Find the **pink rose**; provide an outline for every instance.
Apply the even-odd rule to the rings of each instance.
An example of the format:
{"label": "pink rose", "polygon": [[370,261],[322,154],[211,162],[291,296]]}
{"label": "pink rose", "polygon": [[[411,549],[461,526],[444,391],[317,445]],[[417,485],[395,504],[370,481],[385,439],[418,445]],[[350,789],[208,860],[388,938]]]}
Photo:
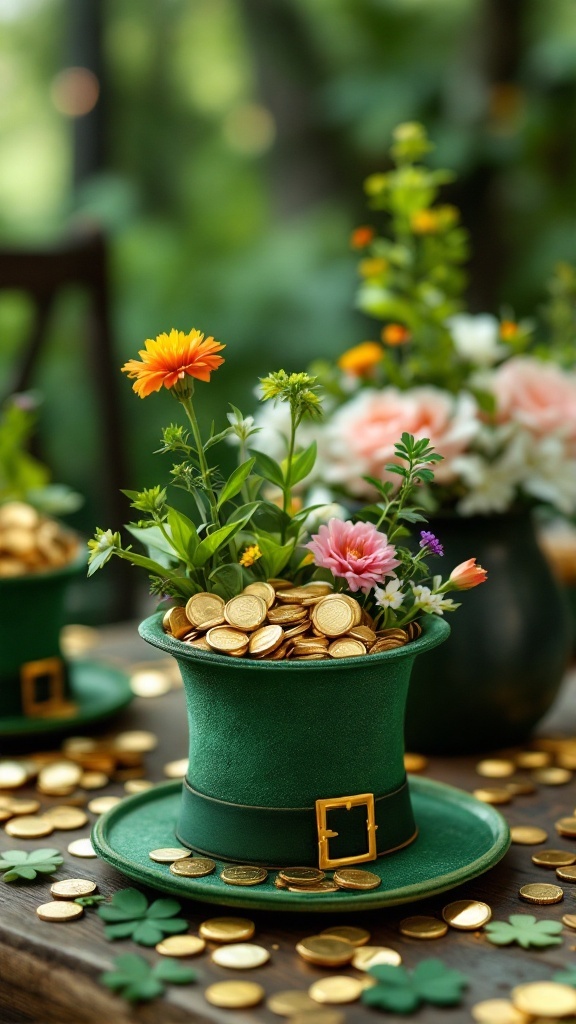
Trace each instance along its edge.
{"label": "pink rose", "polygon": [[497,401],[496,417],[501,423],[514,422],[519,423],[538,438],[551,433],[560,435],[567,441],[573,455],[576,455],[576,376],[563,370],[554,364],[530,357],[513,357],[495,371],[492,385]]}
{"label": "pink rose", "polygon": [[450,575],[449,580],[453,587],[458,590],[464,590],[471,589],[486,581],[488,575],[486,570],[476,564],[475,556],[460,564],[453,569]]}
{"label": "pink rose", "polygon": [[393,570],[401,563],[395,558],[396,548],[388,543],[386,535],[379,532],[372,523],[355,523],[332,518],[327,525],[322,525],[306,546],[313,552],[315,564],[320,567],[329,569],[334,576],[346,579],[350,590],[354,592],[361,590],[366,593],[387,575],[393,575]]}
{"label": "pink rose", "polygon": [[368,475],[378,479],[389,478],[398,487],[399,477],[384,474],[385,464],[395,461],[394,446],[405,430],[419,439],[427,437],[437,452],[444,456],[444,460],[435,466],[435,479],[441,483],[450,483],[456,476],[452,461],[467,450],[479,427],[476,402],[467,392],[455,397],[433,386],[410,389],[403,392],[390,386],[380,390],[364,389],[337,411],[325,429],[320,449],[323,477],[329,483],[340,484],[357,496],[371,496],[372,490],[361,477]]}

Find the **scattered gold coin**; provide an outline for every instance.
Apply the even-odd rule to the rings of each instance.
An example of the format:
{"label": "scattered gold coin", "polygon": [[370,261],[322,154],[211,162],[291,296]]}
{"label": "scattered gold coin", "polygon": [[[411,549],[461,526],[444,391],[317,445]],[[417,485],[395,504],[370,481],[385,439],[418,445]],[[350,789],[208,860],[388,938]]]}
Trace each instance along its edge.
{"label": "scattered gold coin", "polygon": [[543,982],[526,983],[513,989],[511,994],[513,1005],[522,1012],[534,1016],[543,1016],[554,1019],[566,1016],[572,1013],[576,1013],[576,990],[570,986],[553,982]]}
{"label": "scattered gold coin", "polygon": [[576,882],[576,864],[568,865],[569,866],[559,867],[556,870],[556,875],[560,880],[565,881],[572,882]]}
{"label": "scattered gold coin", "polygon": [[576,930],[576,914],[567,914],[562,916],[562,923],[567,927]]}
{"label": "scattered gold coin", "polygon": [[76,839],[68,845],[67,850],[70,855],[85,859],[96,858],[97,855],[89,838]]}
{"label": "scattered gold coin", "polygon": [[170,864],[170,871],[173,875],[192,878],[198,878],[206,876],[214,872],[216,865],[214,861],[208,858],[195,858],[190,856],[188,851],[188,856],[176,860]]}
{"label": "scattered gold coin", "polygon": [[188,766],[189,762],[188,758],[182,758],[170,762],[164,765],[163,770],[165,776],[174,779],[184,778],[188,770]]}
{"label": "scattered gold coin", "polygon": [[211,1004],[223,1008],[237,1009],[251,1007],[259,1004],[265,998],[265,991],[262,986],[252,982],[234,981],[223,981],[210,985],[204,992],[205,999]]}
{"label": "scattered gold coin", "polygon": [[172,687],[171,681],[168,675],[160,670],[150,669],[135,671],[130,678],[130,687],[133,693],[137,696],[148,699],[164,695],[170,691]]}
{"label": "scattered gold coin", "polygon": [[576,854],[566,851],[551,849],[539,851],[531,856],[533,864],[551,869],[568,866],[576,863]]}
{"label": "scattered gold coin", "polygon": [[536,791],[536,787],[532,782],[523,780],[524,781],[511,781],[507,783],[505,788],[508,790],[512,797],[517,796],[525,796],[534,794]]}
{"label": "scattered gold coin", "polygon": [[493,805],[502,805],[510,803],[512,799],[512,795],[508,788],[500,787],[485,787],[476,789],[472,792],[475,798],[483,802]]}
{"label": "scattered gold coin", "polygon": [[100,815],[106,813],[123,801],[121,796],[103,795],[103,796],[97,797],[89,801],[88,808],[92,813]]}
{"label": "scattered gold coin", "polygon": [[91,790],[102,788],[106,786],[110,781],[108,775],[101,771],[84,771],[79,780],[79,785],[82,789]]}
{"label": "scattered gold coin", "polygon": [[399,966],[402,962],[402,958],[399,952],[388,947],[374,946],[363,946],[355,950],[351,965],[358,970],[367,971],[373,966],[380,964],[386,964],[394,966]]}
{"label": "scattered gold coin", "polygon": [[269,1010],[277,1015],[292,1018],[295,1013],[315,1010],[318,1004],[309,996],[307,992],[300,990],[288,990],[275,993],[268,998],[266,1005]]}
{"label": "scattered gold coin", "polygon": [[510,831],[512,843],[523,845],[537,845],[548,840],[548,833],[543,829],[536,826],[523,826],[513,826]]}
{"label": "scattered gold coin", "polygon": [[70,878],[53,883],[50,889],[50,892],[54,899],[73,900],[80,897],[90,896],[97,891],[97,887],[96,883],[84,879]]}
{"label": "scattered gold coin", "polygon": [[288,867],[280,870],[279,873],[280,878],[289,885],[301,885],[305,886],[320,882],[325,878],[325,872],[317,868],[307,867]]}
{"label": "scattered gold coin", "polygon": [[207,940],[221,944],[236,943],[249,940],[253,937],[255,930],[255,923],[248,919],[232,917],[221,917],[209,919],[201,924],[199,928],[200,935]]}
{"label": "scattered gold coin", "polygon": [[418,773],[424,771],[428,765],[428,760],[424,755],[412,753],[404,753],[404,766],[406,771],[410,773]]}
{"label": "scattered gold coin", "polygon": [[58,900],[44,904],[36,908],[36,914],[41,920],[56,923],[70,922],[79,918],[84,915],[84,908],[80,905],[76,903],[62,900]]}
{"label": "scattered gold coin", "polygon": [[41,806],[40,801],[33,798],[18,798],[8,796],[4,797],[0,797],[0,809],[5,808],[9,811],[9,816],[34,815],[39,811]]}
{"label": "scattered gold coin", "polygon": [[311,985],[308,991],[311,998],[317,1003],[338,1004],[350,1003],[359,999],[364,987],[363,980],[347,976],[330,976],[318,980]]}
{"label": "scattered gold coin", "polygon": [[297,943],[296,950],[301,957],[308,962],[321,966],[342,966],[351,962],[356,949],[348,942],[328,935],[317,935],[308,937]]}
{"label": "scattered gold coin", "polygon": [[59,830],[74,830],[84,827],[88,822],[88,817],[84,811],[79,808],[65,805],[50,807],[43,813],[42,817],[52,824],[53,828]]}
{"label": "scattered gold coin", "polygon": [[149,780],[136,778],[134,779],[128,779],[124,784],[124,791],[129,795],[133,795],[141,793],[153,788],[154,783]]}
{"label": "scattered gold coin", "polygon": [[564,785],[570,782],[574,774],[567,769],[558,767],[548,767],[536,770],[531,774],[534,781],[542,785],[555,786]]}
{"label": "scattered gold coin", "polygon": [[453,928],[466,931],[479,929],[489,922],[492,916],[492,910],[486,903],[474,900],[460,900],[449,904],[443,908],[442,915],[445,922]]}
{"label": "scattered gold coin", "polygon": [[268,875],[266,869],[260,867],[233,865],[225,868],[221,873],[220,877],[226,884],[244,886],[250,886],[259,884],[265,881]]}
{"label": "scattered gold coin", "polygon": [[446,935],[448,931],[448,925],[446,922],[430,916],[416,915],[403,919],[400,923],[399,927],[401,934],[412,938],[428,940],[440,938]]}
{"label": "scattered gold coin", "polygon": [[178,860],[185,858],[190,858],[190,851],[181,847],[175,847],[173,848],[159,848],[149,852],[149,858],[158,863],[171,864]]}
{"label": "scattered gold coin", "polygon": [[370,890],[376,888],[381,885],[381,880],[379,876],[373,872],[351,868],[341,868],[334,872],[334,881],[338,887],[343,889],[366,890]]}
{"label": "scattered gold coin", "polygon": [[527,1024],[532,1019],[525,1014],[515,1008],[512,1002],[506,999],[489,999],[474,1005],[471,1009],[472,1019],[480,1024]]}
{"label": "scattered gold coin", "polygon": [[576,838],[576,817],[564,817],[555,822],[555,828],[560,835],[572,838]]}
{"label": "scattered gold coin", "polygon": [[173,957],[185,957],[194,956],[204,951],[206,944],[204,940],[200,937],[188,934],[178,935],[167,936],[155,946],[156,951],[163,955]]}
{"label": "scattered gold coin", "polygon": [[25,784],[28,778],[28,774],[24,765],[16,761],[5,760],[0,762],[0,789],[10,789],[17,788]]}
{"label": "scattered gold coin", "polygon": [[536,750],[532,751],[525,751],[518,754],[515,759],[517,767],[522,769],[535,770],[547,767],[551,762],[552,758],[549,752],[542,750]]}
{"label": "scattered gold coin", "polygon": [[132,730],[118,734],[114,740],[114,747],[122,752],[137,753],[146,753],[155,749],[158,741],[156,736],[151,732],[143,730]]}
{"label": "scattered gold coin", "polygon": [[37,782],[38,789],[47,795],[63,795],[65,791],[73,791],[79,783],[82,775],[82,768],[71,761],[62,760],[47,765],[40,770]]}
{"label": "scattered gold coin", "polygon": [[321,934],[326,935],[330,935],[344,940],[350,942],[353,946],[358,947],[366,945],[370,941],[371,935],[367,930],[358,927],[342,925],[335,925],[323,930]]}
{"label": "scattered gold coin", "polygon": [[564,894],[563,889],[555,885],[540,883],[533,883],[523,886],[519,891],[519,897],[527,902],[542,905],[554,904],[562,901]]}
{"label": "scattered gold coin", "polygon": [[240,970],[252,969],[261,966],[270,959],[270,952],[263,947],[252,943],[233,943],[221,946],[214,950],[211,956],[212,961],[220,966]]}
{"label": "scattered gold coin", "polygon": [[516,766],[513,761],[502,759],[486,759],[479,762],[476,766],[476,772],[480,775],[487,778],[506,778],[513,775],[516,769]]}
{"label": "scattered gold coin", "polygon": [[41,838],[50,835],[54,830],[54,825],[46,818],[42,816],[22,816],[11,819],[5,826],[5,830],[8,835],[15,838],[24,839],[30,839]]}

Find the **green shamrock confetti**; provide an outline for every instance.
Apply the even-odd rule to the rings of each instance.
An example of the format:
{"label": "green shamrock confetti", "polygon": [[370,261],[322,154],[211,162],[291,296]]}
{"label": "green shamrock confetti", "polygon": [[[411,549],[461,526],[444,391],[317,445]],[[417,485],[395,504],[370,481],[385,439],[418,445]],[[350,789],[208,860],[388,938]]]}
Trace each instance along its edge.
{"label": "green shamrock confetti", "polygon": [[165,935],[181,933],[187,930],[188,924],[184,919],[174,916],[181,911],[180,903],[171,899],[158,899],[148,906],[148,901],[142,892],[129,887],[114,894],[111,904],[100,908],[97,913],[107,924],[105,931],[106,938],[111,940],[131,937],[136,943],[146,946],[154,946],[163,939]]}
{"label": "green shamrock confetti", "polygon": [[130,1002],[148,1001],[162,995],[165,990],[165,983],[174,984],[186,984],[196,981],[197,975],[193,970],[184,967],[173,958],[164,958],[153,967],[138,954],[126,954],[116,958],[114,962],[114,970],[106,972],[100,976],[100,982]]}
{"label": "green shamrock confetti", "polygon": [[83,897],[79,897],[74,900],[74,902],[86,908],[90,908],[98,905],[106,901],[107,897],[101,894],[92,895]]}
{"label": "green shamrock confetti", "polygon": [[18,879],[33,880],[40,874],[53,874],[63,863],[63,858],[59,850],[51,848],[37,849],[30,852],[15,850],[5,851],[0,858],[0,870],[5,872],[2,877],[4,882],[11,882]]}
{"label": "green shamrock confetti", "polygon": [[538,920],[532,915],[516,914],[509,917],[509,922],[490,922],[485,927],[488,940],[495,945],[508,945],[515,942],[526,949],[532,946],[542,948],[562,944],[562,938],[558,936],[563,927],[561,922],[549,920]]}
{"label": "green shamrock confetti", "polygon": [[569,966],[563,971],[555,974],[552,979],[556,983],[568,985],[576,988],[576,967]]}
{"label": "green shamrock confetti", "polygon": [[468,985],[468,978],[458,971],[446,967],[441,959],[427,959],[419,963],[411,973],[401,966],[383,965],[376,965],[367,972],[378,980],[377,985],[364,991],[362,995],[362,1002],[376,1008],[402,1014],[412,1013],[423,1003],[445,1006],[456,1005],[461,1002],[463,989]]}

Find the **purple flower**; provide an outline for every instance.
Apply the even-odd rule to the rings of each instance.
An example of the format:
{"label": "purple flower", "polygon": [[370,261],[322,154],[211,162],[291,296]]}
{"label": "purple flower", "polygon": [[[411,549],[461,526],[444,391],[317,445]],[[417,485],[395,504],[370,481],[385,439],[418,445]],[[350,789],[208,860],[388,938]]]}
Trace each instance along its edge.
{"label": "purple flower", "polygon": [[421,536],[420,545],[421,548],[427,548],[432,555],[443,556],[444,552],[443,546],[433,533],[428,531],[421,531],[420,536]]}

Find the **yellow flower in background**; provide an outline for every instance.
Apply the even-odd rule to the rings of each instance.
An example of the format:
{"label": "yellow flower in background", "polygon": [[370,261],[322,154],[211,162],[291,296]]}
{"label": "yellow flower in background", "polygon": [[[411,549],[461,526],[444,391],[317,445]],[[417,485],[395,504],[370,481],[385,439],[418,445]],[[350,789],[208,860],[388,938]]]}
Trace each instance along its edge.
{"label": "yellow flower in background", "polygon": [[411,339],[411,332],[404,326],[397,323],[392,323],[387,325],[382,329],[381,334],[382,341],[387,345],[393,347],[405,344]]}
{"label": "yellow flower in background", "polygon": [[366,341],[355,346],[344,352],[339,358],[338,363],[339,368],[345,372],[353,376],[362,377],[369,373],[381,362],[383,353],[381,345],[376,342],[370,341]]}
{"label": "yellow flower in background", "polygon": [[361,249],[366,248],[375,237],[375,231],[373,227],[367,225],[363,225],[356,228],[352,233],[350,237],[350,246],[354,249]]}
{"label": "yellow flower in background", "polygon": [[362,260],[361,260],[358,267],[360,275],[365,278],[369,278],[378,277],[386,273],[390,266],[389,262],[383,258],[367,258]]}
{"label": "yellow flower in background", "polygon": [[520,332],[520,327],[516,322],[509,320],[503,320],[500,324],[500,337],[505,341],[511,341],[515,339]]}
{"label": "yellow flower in background", "polygon": [[142,361],[134,359],[127,361],[121,370],[134,380],[133,389],[142,399],[163,387],[181,392],[186,389],[185,382],[187,376],[206,382],[210,382],[210,374],[225,361],[218,353],[226,346],[215,341],[213,337],[205,338],[202,333],[194,329],[187,334],[183,332],[172,329],[169,334],[163,333],[157,336],[155,340],[147,339],[145,343],[145,349],[138,351]]}
{"label": "yellow flower in background", "polygon": [[247,546],[239,559],[239,564],[245,567],[251,567],[258,559],[263,556],[258,544]]}
{"label": "yellow flower in background", "polygon": [[434,210],[428,209],[422,209],[413,214],[410,221],[413,232],[420,235],[433,234],[439,230],[440,222],[437,214]]}

